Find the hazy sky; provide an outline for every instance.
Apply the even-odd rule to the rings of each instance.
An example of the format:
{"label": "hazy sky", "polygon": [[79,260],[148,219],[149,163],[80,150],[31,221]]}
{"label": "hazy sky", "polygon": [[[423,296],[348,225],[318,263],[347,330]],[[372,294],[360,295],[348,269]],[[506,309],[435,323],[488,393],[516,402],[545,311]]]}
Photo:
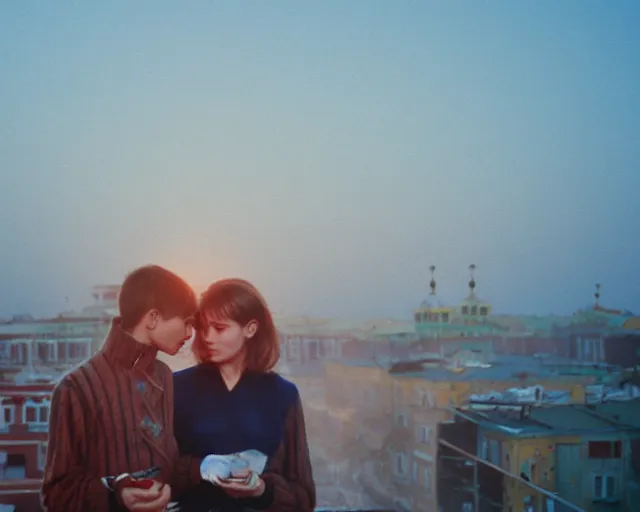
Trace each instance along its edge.
{"label": "hazy sky", "polygon": [[640,2],[575,0],[466,2],[326,1],[47,2],[22,0],[0,3],[0,291],[0,316],[16,313],[53,314],[88,301],[91,284],[120,281],[128,270],[147,261],[167,265],[198,286],[228,275],[247,277],[260,287],[275,310],[293,313],[361,317],[382,315],[407,316],[428,292],[428,265],[436,264],[440,295],[449,303],[465,296],[468,264],[477,264],[478,295],[491,301],[498,312],[567,314],[591,302],[594,283],[602,282],[603,304],[640,311],[638,260],[640,241]]}

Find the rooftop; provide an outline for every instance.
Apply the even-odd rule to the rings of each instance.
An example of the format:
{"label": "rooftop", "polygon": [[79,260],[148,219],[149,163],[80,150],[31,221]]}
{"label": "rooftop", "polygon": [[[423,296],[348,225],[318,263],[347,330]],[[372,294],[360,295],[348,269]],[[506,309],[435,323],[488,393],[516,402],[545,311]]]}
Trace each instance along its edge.
{"label": "rooftop", "polygon": [[515,410],[509,410],[498,408],[491,410],[456,410],[456,414],[485,428],[499,431],[504,434],[524,437],[540,435],[573,435],[606,433],[626,430],[631,431],[640,435],[640,400],[630,400],[623,402],[615,402],[591,405],[581,404],[550,406],[521,406]]}
{"label": "rooftop", "polygon": [[274,315],[274,320],[277,330],[287,335],[334,337],[342,337],[347,336],[362,339],[367,339],[375,337],[409,334],[415,334],[415,328],[412,322],[389,318],[381,318],[364,320],[332,318],[324,318],[301,316],[286,316]]}
{"label": "rooftop", "polygon": [[583,375],[605,376],[614,371],[605,365],[583,364],[565,358],[553,357],[539,357],[508,355],[498,355],[489,360],[486,364],[481,364],[475,361],[471,361],[459,367],[448,366],[432,367],[431,363],[427,366],[419,361],[412,362],[408,367],[405,363],[403,371],[389,371],[399,378],[422,378],[426,380],[447,381],[470,381],[481,380],[520,381],[524,379],[533,377],[542,379]]}

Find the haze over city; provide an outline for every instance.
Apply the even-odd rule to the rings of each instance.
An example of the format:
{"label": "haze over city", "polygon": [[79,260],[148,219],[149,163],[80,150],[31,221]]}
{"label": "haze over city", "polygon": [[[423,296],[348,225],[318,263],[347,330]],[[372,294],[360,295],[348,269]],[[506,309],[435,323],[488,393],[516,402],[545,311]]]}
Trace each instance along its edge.
{"label": "haze over city", "polygon": [[51,3],[20,1],[0,5],[0,170],[2,177],[0,212],[0,317],[21,313],[51,315],[89,303],[92,284],[120,282],[127,271],[149,261],[170,267],[197,287],[224,276],[240,276],[255,282],[277,312],[343,317],[408,316],[428,292],[429,265],[434,264],[441,299],[456,304],[467,292],[468,264],[476,264],[477,293],[501,313],[570,313],[592,302],[595,283],[602,283],[602,304],[640,312],[640,289],[635,255],[639,251],[640,127],[640,5],[636,2],[436,3],[398,2],[188,2]]}

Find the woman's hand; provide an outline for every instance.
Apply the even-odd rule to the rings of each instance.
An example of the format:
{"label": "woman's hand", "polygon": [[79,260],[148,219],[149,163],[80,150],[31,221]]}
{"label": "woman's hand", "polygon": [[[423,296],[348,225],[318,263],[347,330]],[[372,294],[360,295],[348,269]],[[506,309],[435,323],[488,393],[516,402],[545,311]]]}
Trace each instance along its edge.
{"label": "woman's hand", "polygon": [[265,491],[265,484],[261,477],[254,473],[249,473],[247,481],[243,482],[237,482],[226,480],[220,480],[216,483],[223,489],[225,493],[234,498],[240,499],[245,498],[256,498],[262,496]]}

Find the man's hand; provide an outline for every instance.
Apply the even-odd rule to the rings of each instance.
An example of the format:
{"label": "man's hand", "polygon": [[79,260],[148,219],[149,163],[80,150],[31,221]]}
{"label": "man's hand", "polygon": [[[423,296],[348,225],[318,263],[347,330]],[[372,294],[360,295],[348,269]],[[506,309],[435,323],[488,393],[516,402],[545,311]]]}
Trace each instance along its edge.
{"label": "man's hand", "polygon": [[154,485],[148,489],[143,489],[132,487],[123,487],[118,492],[119,501],[131,512],[160,512],[164,511],[170,501],[171,495],[171,490],[169,485],[154,482]]}

